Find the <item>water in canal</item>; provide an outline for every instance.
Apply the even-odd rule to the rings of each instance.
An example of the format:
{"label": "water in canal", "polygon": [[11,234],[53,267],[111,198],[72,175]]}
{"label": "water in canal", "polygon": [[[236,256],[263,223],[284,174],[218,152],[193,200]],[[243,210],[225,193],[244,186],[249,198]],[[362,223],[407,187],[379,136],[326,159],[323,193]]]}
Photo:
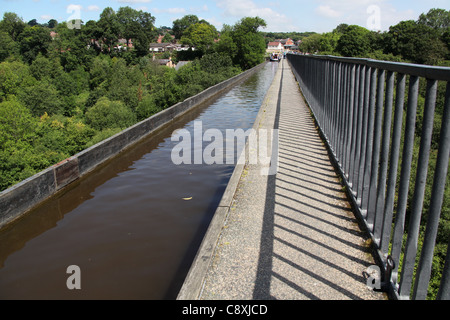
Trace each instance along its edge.
{"label": "water in canal", "polygon": [[[193,133],[194,121],[201,121],[204,131],[211,128],[220,129],[223,133],[226,129],[251,128],[277,67],[278,63],[268,63],[247,80],[228,90],[222,95],[197,108],[182,119],[147,138],[87,176],[72,184],[66,189],[0,232],[0,299],[175,299],[206,230],[234,169],[234,165],[218,164],[173,164],[171,160],[172,149],[179,143],[170,139],[175,129],[184,128]],[[66,283],[71,274],[67,273],[67,268],[72,265],[79,267],[81,289],[69,290]]]}

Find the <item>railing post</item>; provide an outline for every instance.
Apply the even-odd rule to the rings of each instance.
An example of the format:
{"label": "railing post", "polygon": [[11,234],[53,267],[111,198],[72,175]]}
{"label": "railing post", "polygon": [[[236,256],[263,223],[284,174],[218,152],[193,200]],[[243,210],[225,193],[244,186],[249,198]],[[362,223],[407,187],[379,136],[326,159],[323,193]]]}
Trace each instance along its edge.
{"label": "railing post", "polygon": [[409,298],[411,287],[418,241],[421,215],[428,169],[428,162],[431,143],[436,96],[437,84],[437,80],[428,80],[425,102],[424,114],[417,171],[415,182],[414,194],[412,201],[407,240],[405,249],[404,260],[400,285],[399,290],[399,294],[401,298]]}
{"label": "railing post", "polygon": [[347,108],[346,127],[347,125],[346,131],[346,135],[344,143],[345,145],[345,163],[344,169],[347,175],[347,179],[351,182],[352,178],[349,173],[351,172],[350,168],[350,159],[352,143],[353,127],[354,126],[353,121],[354,96],[355,88],[355,72],[356,66],[353,64],[349,66],[349,71],[348,69],[349,77],[349,84],[347,92]]}
{"label": "railing post", "polygon": [[362,109],[363,117],[361,139],[361,153],[359,162],[358,185],[357,196],[357,200],[362,213],[364,209],[363,203],[364,183],[365,169],[368,128],[369,107],[370,103],[370,93],[371,87],[372,71],[370,67],[366,67],[365,73],[365,77],[364,98]]}
{"label": "railing post", "polygon": [[384,90],[385,76],[385,70],[380,69],[382,70],[378,70],[378,80],[377,87],[376,106],[374,127],[373,138],[373,145],[371,166],[370,173],[370,186],[368,199],[367,218],[367,223],[370,229],[373,230],[374,219],[376,207],[376,199],[378,179],[379,162],[382,119],[383,113]]}
{"label": "railing post", "polygon": [[380,249],[385,256],[387,256],[389,247],[391,233],[395,195],[397,173],[400,151],[401,133],[403,117],[403,112],[405,92],[405,88],[406,76],[403,74],[398,74],[395,112],[393,129],[391,153],[389,162],[390,164],[387,188],[387,193],[385,203]]}
{"label": "railing post", "polygon": [[374,232],[373,232],[375,240],[378,246],[380,245],[381,231],[384,213],[384,208],[386,188],[386,182],[388,165],[389,149],[391,129],[393,99],[394,83],[394,73],[390,71],[387,74],[387,87],[385,97],[386,101],[385,101],[383,125],[382,130],[382,141],[380,159],[380,164],[376,202],[374,228]]}
{"label": "railing post", "polygon": [[363,188],[362,196],[362,200],[361,207],[363,216],[366,220],[368,215],[368,210],[370,182],[372,163],[373,140],[374,128],[375,112],[376,92],[376,88],[377,70],[374,68],[371,69],[370,93],[369,100],[368,121],[367,128],[366,145],[365,156]]}
{"label": "railing post", "polygon": [[357,184],[354,173],[355,173],[355,160],[358,140],[357,139],[358,122],[359,108],[360,81],[360,70],[363,66],[357,65],[355,67],[355,80],[352,111],[353,115],[352,128],[352,134],[350,144],[350,154],[349,175],[350,183],[352,186],[352,191],[353,193]]}
{"label": "railing post", "polygon": [[440,135],[439,147],[433,184],[431,200],[424,239],[424,243],[422,247],[422,251],[417,270],[416,279],[413,295],[413,299],[426,299],[428,284],[430,278],[433,255],[433,251],[437,234],[438,227],[444,194],[446,180],[449,160],[450,146],[450,85],[447,84],[445,103]]}
{"label": "railing post", "polygon": [[353,177],[353,189],[354,195],[357,199],[359,196],[360,178],[359,180],[360,172],[361,151],[362,143],[362,134],[364,107],[364,101],[366,70],[366,66],[362,65],[360,67],[359,76],[358,102],[355,109],[357,113],[357,117],[355,117],[357,125],[355,140],[354,164]]}

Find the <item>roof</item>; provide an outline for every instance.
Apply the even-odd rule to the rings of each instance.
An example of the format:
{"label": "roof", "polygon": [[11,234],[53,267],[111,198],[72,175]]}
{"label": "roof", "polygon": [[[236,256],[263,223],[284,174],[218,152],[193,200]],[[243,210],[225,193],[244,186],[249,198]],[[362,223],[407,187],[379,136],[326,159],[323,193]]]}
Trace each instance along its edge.
{"label": "roof", "polygon": [[165,47],[171,44],[169,43],[150,43],[150,47]]}
{"label": "roof", "polygon": [[179,61],[176,66],[175,69],[177,70],[183,66],[189,63],[191,61]]}
{"label": "roof", "polygon": [[282,43],[278,42],[270,42],[269,41],[268,46],[278,46]]}

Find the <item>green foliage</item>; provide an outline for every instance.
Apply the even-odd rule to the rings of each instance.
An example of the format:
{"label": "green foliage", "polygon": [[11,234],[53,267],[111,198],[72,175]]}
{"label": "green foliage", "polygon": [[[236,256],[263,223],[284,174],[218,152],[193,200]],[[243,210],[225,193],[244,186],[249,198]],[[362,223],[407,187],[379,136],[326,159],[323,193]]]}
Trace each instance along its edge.
{"label": "green foliage", "polygon": [[10,12],[5,12],[2,21],[0,21],[0,30],[4,31],[5,32],[10,36],[13,41],[18,41],[19,37],[19,36],[23,31],[25,29],[26,25],[23,21],[17,14]]}
{"label": "green foliage", "polygon": [[222,31],[220,36],[220,40],[215,46],[215,52],[221,53],[226,55],[228,56],[233,60],[234,60],[238,52],[238,48],[236,43],[234,41],[232,35],[232,31],[229,27],[225,25]]}
{"label": "green foliage", "polygon": [[29,66],[22,62],[18,61],[6,62],[7,61],[0,63],[0,102],[7,98],[9,96],[18,94],[24,88],[32,85],[36,83],[36,79],[31,75]]}
{"label": "green foliage", "polygon": [[26,142],[28,143],[32,141],[35,133],[35,129],[37,122],[28,109],[15,99],[1,102],[0,105],[0,145],[3,150],[9,142]]}
{"label": "green foliage", "polygon": [[418,24],[422,24],[430,27],[438,31],[438,32],[442,32],[446,30],[450,25],[450,10],[434,8],[430,9],[428,13],[422,13],[418,20]]}
{"label": "green foliage", "polygon": [[120,128],[108,128],[106,129],[105,129],[96,133],[90,140],[86,145],[87,148],[92,146],[116,134],[122,131],[122,129]]}
{"label": "green foliage", "polygon": [[31,73],[37,80],[52,79],[56,78],[64,73],[64,71],[58,58],[52,60],[46,57],[41,54],[39,54],[35,60],[31,63],[30,68]]}
{"label": "green foliage", "polygon": [[399,55],[404,57],[404,59],[409,60],[416,63],[435,64],[446,56],[447,52],[444,43],[440,40],[439,33],[434,29],[432,27],[409,20],[410,21],[403,21],[396,25],[390,27],[386,40],[386,51],[391,52],[395,55]]}
{"label": "green foliage", "polygon": [[127,107],[123,102],[119,101],[110,101],[107,97],[103,97],[98,100],[96,104],[87,111],[85,115],[87,123],[95,129],[100,131],[107,128],[121,128],[123,129],[135,123],[136,119],[135,115],[130,108]]}
{"label": "green foliage", "polygon": [[360,26],[343,24],[338,25],[332,32],[320,34],[312,34],[303,38],[299,48],[302,52],[371,58],[399,62],[403,61],[422,64],[441,65],[449,65],[450,53],[450,10],[438,9],[432,9],[427,13],[421,15],[417,21],[409,20],[400,22],[396,25],[392,26],[385,32],[378,32],[370,31]]}
{"label": "green foliage", "polygon": [[[321,45],[322,37],[324,37],[320,34],[313,34],[303,40],[299,47],[300,50],[304,52],[311,53],[319,52],[324,51],[329,51],[331,50],[321,50]],[[335,49],[336,45],[335,47],[330,51],[336,50]]]}
{"label": "green foliage", "polygon": [[370,44],[369,35],[370,31],[362,27],[356,25],[352,25],[347,27],[337,42],[336,51],[344,56],[355,57],[360,57],[365,55],[369,52],[370,48]]}
{"label": "green foliage", "polygon": [[57,114],[63,110],[63,106],[61,101],[57,90],[55,86],[51,84],[48,80],[43,80],[38,82],[33,85],[25,87],[19,92],[17,96],[19,100],[23,105],[27,106],[33,115],[38,116],[42,116],[46,112],[49,114]]}
{"label": "green foliage", "polygon": [[239,66],[244,70],[255,66],[263,61],[266,49],[266,44],[263,35],[258,32],[258,28],[266,26],[266,22],[262,19],[258,17],[247,17],[242,19],[236,24],[235,24],[232,30],[231,35],[237,49],[236,55],[234,58],[234,63]]}
{"label": "green foliage", "polygon": [[32,27],[26,27],[23,32],[19,36],[19,40],[20,52],[25,62],[30,63],[40,54],[46,55],[51,41],[50,35],[47,29],[36,25]]}
{"label": "green foliage", "polygon": [[11,36],[6,32],[0,29],[0,62],[1,62],[7,59],[8,57],[13,56],[13,57],[18,55],[19,51],[19,47],[17,43],[16,42],[12,40]]}
{"label": "green foliage", "polygon": [[218,33],[214,26],[206,22],[200,22],[190,25],[184,32],[181,41],[184,44],[195,47],[198,51],[205,52],[214,44],[214,40],[218,37]]}
{"label": "green foliage", "polygon": [[183,17],[183,18],[175,20],[173,23],[173,28],[172,28],[176,39],[181,39],[184,33],[190,26],[195,24],[199,22],[198,16],[194,15],[187,15]]}
{"label": "green foliage", "polygon": [[136,114],[139,121],[143,120],[157,113],[162,110],[163,110],[161,107],[156,104],[155,99],[153,95],[146,95],[139,103],[136,109]]}
{"label": "green foliage", "polygon": [[115,12],[111,7],[106,7],[100,15],[100,19],[97,23],[99,35],[96,39],[102,39],[102,41],[105,45],[108,50],[113,50],[114,45],[118,42],[121,26],[118,18]]}
{"label": "green foliage", "polygon": [[154,30],[154,26],[155,18],[150,13],[142,11],[143,10],[138,11],[128,7],[120,7],[117,13],[117,18],[121,27],[120,34],[126,39],[128,44],[129,39],[132,39],[135,47],[135,51],[138,57],[144,56],[148,54],[149,45],[156,36],[156,32]]}

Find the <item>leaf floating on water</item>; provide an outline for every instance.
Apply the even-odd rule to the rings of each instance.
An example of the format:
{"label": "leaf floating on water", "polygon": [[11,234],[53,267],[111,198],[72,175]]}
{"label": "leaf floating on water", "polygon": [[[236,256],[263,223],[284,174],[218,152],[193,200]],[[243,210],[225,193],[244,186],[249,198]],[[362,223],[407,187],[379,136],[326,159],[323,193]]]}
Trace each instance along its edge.
{"label": "leaf floating on water", "polygon": [[188,201],[186,200],[190,200],[193,198],[191,197],[185,197],[187,198],[183,198],[181,199]]}

